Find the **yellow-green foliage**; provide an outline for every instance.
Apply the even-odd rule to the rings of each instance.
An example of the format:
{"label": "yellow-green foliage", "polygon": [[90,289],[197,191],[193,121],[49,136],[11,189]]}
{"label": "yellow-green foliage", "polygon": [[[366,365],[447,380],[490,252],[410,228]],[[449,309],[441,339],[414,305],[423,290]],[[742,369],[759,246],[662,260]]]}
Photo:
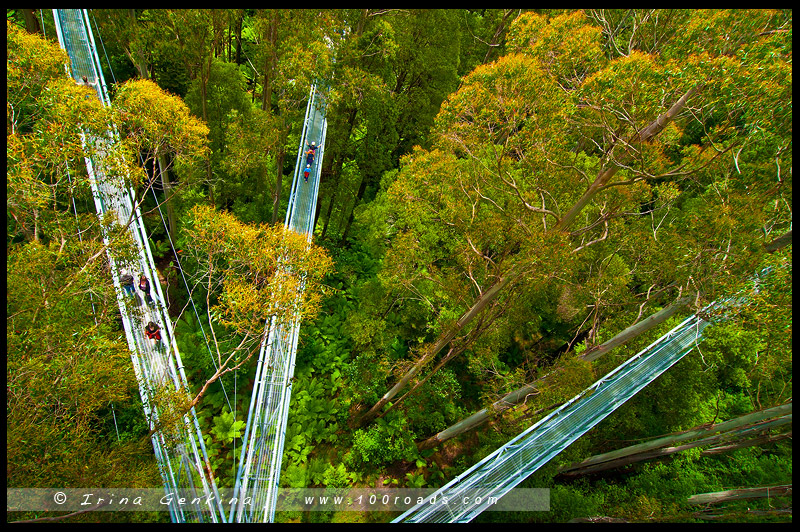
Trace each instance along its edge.
{"label": "yellow-green foliage", "polygon": [[219,293],[219,301],[212,311],[218,316],[220,323],[241,334],[261,335],[266,317],[274,315],[283,323],[288,323],[295,317],[312,317],[319,307],[321,279],[332,269],[333,263],[322,248],[308,243],[306,237],[280,226],[243,224],[231,214],[219,212],[207,206],[195,206],[190,213],[188,233],[188,250],[203,267],[197,281],[205,284],[210,292]]}

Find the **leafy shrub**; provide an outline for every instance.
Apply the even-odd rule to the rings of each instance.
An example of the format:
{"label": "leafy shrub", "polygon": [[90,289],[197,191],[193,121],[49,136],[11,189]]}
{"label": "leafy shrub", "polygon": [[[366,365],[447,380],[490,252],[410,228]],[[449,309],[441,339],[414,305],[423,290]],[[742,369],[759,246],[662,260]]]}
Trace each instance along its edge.
{"label": "leafy shrub", "polygon": [[360,429],[356,431],[353,437],[352,451],[347,460],[350,466],[375,468],[399,460],[410,460],[416,457],[416,447],[414,443],[415,434],[408,431],[404,419],[396,418],[387,422],[385,418],[380,418],[372,425],[366,429]]}

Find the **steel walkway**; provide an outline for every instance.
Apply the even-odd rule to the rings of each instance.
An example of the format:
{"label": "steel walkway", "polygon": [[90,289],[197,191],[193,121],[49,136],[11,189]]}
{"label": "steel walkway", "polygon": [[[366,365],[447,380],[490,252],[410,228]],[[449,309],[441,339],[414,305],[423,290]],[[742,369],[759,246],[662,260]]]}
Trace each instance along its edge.
{"label": "steel walkway", "polygon": [[[96,156],[85,160],[97,212],[101,219],[126,228],[135,243],[138,255],[134,261],[122,263],[116,259],[109,248],[107,252],[125,332],[149,427],[156,430],[151,438],[157,462],[167,493],[181,493],[190,498],[215,494],[215,504],[179,504],[174,500],[168,507],[173,522],[220,522],[225,516],[213,476],[199,425],[194,410],[178,418],[177,423],[171,422],[169,408],[158,407],[177,397],[191,398],[184,371],[151,252],[140,211],[136,203],[135,193],[125,182],[123,177],[106,171],[106,154],[112,150],[117,137],[115,131],[109,131],[105,138],[84,138],[84,145],[90,143],[101,146]],[[79,84],[85,76],[101,102],[107,107],[109,100],[87,13],[83,10],[57,10],[53,11],[59,43],[71,58],[68,73]],[[150,305],[126,294],[120,284],[120,273],[124,268],[137,277],[141,272],[149,279],[153,301]],[[157,323],[161,330],[163,344],[157,348],[144,336],[144,328],[149,321]],[[105,246],[109,244],[108,226],[104,225],[103,239]],[[160,430],[160,420],[167,421],[168,430]]]}
{"label": "steel walkway", "polygon": [[[417,505],[396,518],[394,522],[468,522],[488,507],[492,497],[500,498],[601,421],[693,349],[709,322],[693,315],[575,397],[438,490],[432,497],[436,500],[449,500],[447,505],[425,502]],[[480,498],[481,504],[463,503],[466,498],[469,502]]]}
{"label": "steel walkway", "polygon": [[[469,522],[492,504],[492,499],[499,499],[596,425],[694,349],[707,326],[734,312],[748,300],[740,294],[713,303],[691,316],[556,410],[532,426],[438,490],[419,504],[400,515],[392,522]],[[754,278],[756,292],[759,280],[772,269],[767,268]],[[448,500],[449,504],[430,504],[431,500]]]}
{"label": "steel walkway", "polygon": [[[274,317],[267,321],[266,334],[268,339],[262,346],[258,361],[255,381],[237,474],[229,520],[239,522],[273,522],[277,496],[297,345],[300,321],[297,316],[288,323],[278,323]],[[310,244],[313,233],[321,167],[327,129],[326,100],[314,84],[310,93],[295,168],[295,173],[285,221],[286,228],[306,235]],[[305,150],[312,141],[318,145],[308,180],[303,175],[306,164]],[[250,504],[245,504],[249,497]]]}

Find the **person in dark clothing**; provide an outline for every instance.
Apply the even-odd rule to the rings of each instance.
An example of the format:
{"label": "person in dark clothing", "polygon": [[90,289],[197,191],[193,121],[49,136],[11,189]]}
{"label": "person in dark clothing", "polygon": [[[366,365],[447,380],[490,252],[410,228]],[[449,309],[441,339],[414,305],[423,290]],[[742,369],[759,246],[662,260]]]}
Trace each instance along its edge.
{"label": "person in dark clothing", "polygon": [[131,297],[135,297],[135,293],[134,280],[133,276],[127,271],[123,270],[120,278],[121,284],[126,294]]}
{"label": "person in dark clothing", "polygon": [[151,320],[145,328],[145,335],[148,339],[153,340],[153,346],[157,347],[162,340],[159,326]]}
{"label": "person in dark clothing", "polygon": [[308,166],[312,165],[314,161],[315,152],[312,150],[308,150],[308,152],[306,152],[307,157],[306,161]]}
{"label": "person in dark clothing", "polygon": [[307,166],[304,171],[304,176],[305,182],[308,182],[308,180],[311,170],[310,166],[307,165]]}
{"label": "person in dark clothing", "polygon": [[150,284],[148,279],[142,274],[139,281],[139,289],[144,293],[146,302],[152,306],[153,302],[150,292]]}
{"label": "person in dark clothing", "polygon": [[[81,75],[81,81],[75,81],[79,86],[88,88],[96,95],[96,86],[94,82],[89,81],[86,75]],[[85,99],[90,99],[92,95],[87,94]]]}
{"label": "person in dark clothing", "polygon": [[307,145],[312,152],[315,153],[318,147],[315,142],[311,142],[311,144],[306,143],[308,144]]}

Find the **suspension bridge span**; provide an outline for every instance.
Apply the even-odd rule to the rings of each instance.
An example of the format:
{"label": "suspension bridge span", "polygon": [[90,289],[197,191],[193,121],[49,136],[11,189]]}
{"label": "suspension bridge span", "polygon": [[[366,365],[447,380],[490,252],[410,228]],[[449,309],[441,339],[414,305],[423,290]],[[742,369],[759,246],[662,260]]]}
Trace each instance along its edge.
{"label": "suspension bridge span", "polygon": [[[269,318],[266,328],[267,341],[263,344],[258,358],[256,374],[235,484],[230,520],[238,522],[272,522],[274,517],[289,406],[300,322],[296,315],[287,323],[279,323],[275,317]],[[321,167],[327,130],[326,101],[315,85],[311,87],[295,168],[295,172],[285,222],[286,228],[306,235],[310,244],[313,233]],[[313,142],[317,147],[308,177],[303,174],[307,166],[306,150]]]}
{"label": "suspension bridge span", "polygon": [[[675,327],[570,400],[451,481],[421,502],[397,517],[393,522],[469,522],[527,478],[595,426],[693,350],[702,339],[706,327],[729,316],[748,301],[746,295],[741,293],[710,304],[700,311],[688,317]],[[766,268],[755,277],[754,285],[757,292],[759,280],[769,273],[772,268]],[[446,499],[449,504],[435,504]]]}
{"label": "suspension bridge span", "polygon": [[[257,364],[257,370],[232,501],[242,501],[226,509],[217,488],[194,409],[184,415],[182,421],[165,430],[158,422],[168,414],[160,411],[155,398],[175,393],[190,398],[188,385],[161,289],[135,193],[120,177],[106,171],[105,155],[101,149],[98,155],[85,160],[99,217],[111,216],[129,232],[136,245],[138,257],[133,263],[121,264],[109,250],[108,257],[118,296],[118,301],[147,419],[150,424],[155,455],[167,493],[184,493],[192,503],[179,505],[175,500],[168,506],[173,522],[202,521],[220,522],[229,521],[255,522],[272,521],[274,514],[300,321],[297,315],[287,323],[279,323],[275,317],[268,318]],[[310,243],[312,238],[327,127],[325,98],[314,83],[310,91],[285,222],[286,228],[305,235]],[[87,83],[104,105],[111,104],[86,10],[54,10],[53,12],[59,43],[69,56],[68,74],[78,83]],[[155,292],[152,305],[135,305],[125,294],[119,282],[121,270],[141,272],[151,280]],[[165,349],[154,347],[144,336],[144,326],[151,321],[158,323],[164,336]],[[86,139],[112,147],[117,134],[110,129],[105,139]],[[307,159],[306,149],[314,146],[313,161]],[[211,505],[205,504],[208,494],[214,494]],[[108,235],[104,234],[105,243],[109,244]],[[255,501],[244,506],[244,500]],[[303,175],[308,165],[309,175]]]}

